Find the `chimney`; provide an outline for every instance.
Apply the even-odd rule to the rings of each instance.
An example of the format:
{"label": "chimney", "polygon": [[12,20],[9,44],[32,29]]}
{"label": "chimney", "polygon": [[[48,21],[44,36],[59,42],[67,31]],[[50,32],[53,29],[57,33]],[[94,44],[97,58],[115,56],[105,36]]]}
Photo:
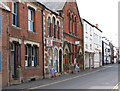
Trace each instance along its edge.
{"label": "chimney", "polygon": [[98,24],[96,24],[97,29],[98,28]]}

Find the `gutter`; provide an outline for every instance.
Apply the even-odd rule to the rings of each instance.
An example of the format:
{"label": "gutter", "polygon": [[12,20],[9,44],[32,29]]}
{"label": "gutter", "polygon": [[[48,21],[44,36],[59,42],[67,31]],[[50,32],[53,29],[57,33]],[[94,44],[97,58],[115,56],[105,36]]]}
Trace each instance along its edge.
{"label": "gutter", "polygon": [[43,7],[41,11],[42,17],[42,45],[43,57],[43,79],[45,79],[45,75],[44,70],[45,66],[44,68],[44,9]]}

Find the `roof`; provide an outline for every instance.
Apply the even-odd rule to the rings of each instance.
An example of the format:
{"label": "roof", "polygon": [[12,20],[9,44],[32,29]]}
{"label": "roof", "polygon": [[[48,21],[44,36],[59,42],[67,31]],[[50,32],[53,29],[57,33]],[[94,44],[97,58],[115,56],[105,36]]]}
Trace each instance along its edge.
{"label": "roof", "polygon": [[85,19],[83,19],[83,20],[93,27],[94,27],[92,24]]}
{"label": "roof", "polygon": [[39,2],[45,6],[49,9],[53,11],[53,12],[57,12],[58,10],[62,10],[67,0],[56,0],[58,1],[50,0],[49,1],[47,0],[42,1],[44,0],[37,0],[35,1]]}
{"label": "roof", "polygon": [[94,27],[102,33],[102,30],[101,30],[97,27],[93,25],[93,27]]}
{"label": "roof", "polygon": [[10,8],[2,2],[0,0],[0,8],[5,10],[10,11]]}

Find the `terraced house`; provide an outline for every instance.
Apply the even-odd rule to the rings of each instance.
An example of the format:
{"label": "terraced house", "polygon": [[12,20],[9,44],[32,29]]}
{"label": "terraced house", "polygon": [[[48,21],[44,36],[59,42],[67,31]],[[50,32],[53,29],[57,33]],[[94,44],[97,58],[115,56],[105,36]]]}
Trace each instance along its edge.
{"label": "terraced house", "polygon": [[81,71],[83,69],[84,65],[83,57],[84,59],[83,50],[83,37],[82,32],[83,34],[81,20],[76,1],[74,0],[71,2],[67,2],[67,0],[63,2],[42,2],[38,0],[34,0],[37,2],[21,2],[23,1],[15,2],[14,0],[11,2],[0,2],[0,7],[1,5],[0,12],[0,78],[2,78],[1,85],[3,87],[13,84],[17,84],[30,81],[49,77],[49,70],[53,65],[55,69],[58,76],[59,75],[65,72],[69,72],[74,71],[74,64],[78,63],[80,67]]}
{"label": "terraced house", "polygon": [[93,33],[94,35],[94,27],[91,23],[84,19],[83,18],[83,22],[84,36],[84,53],[85,51],[84,56],[84,67],[85,69],[89,69],[94,68],[94,52],[95,54],[94,49],[94,38],[93,40],[94,36]]}
{"label": "terraced house", "polygon": [[2,70],[1,69],[2,76],[2,87],[4,87],[13,84],[17,84],[23,82],[27,82],[31,80],[44,78],[43,77],[43,56],[41,56],[43,53],[42,48],[42,12],[43,8],[41,4],[36,2],[13,2],[15,1],[10,2],[2,3],[2,6],[6,6],[8,10],[2,9],[1,15],[5,15],[4,16],[0,18],[2,18],[1,38],[2,43],[1,46],[1,60],[2,66],[1,64]]}
{"label": "terraced house", "polygon": [[72,0],[75,2],[66,2],[63,8],[61,9],[63,13],[62,12],[63,19],[64,17],[63,24],[63,45],[64,55],[63,53],[64,57],[63,59],[64,61],[64,71],[67,72],[71,72],[71,69],[72,71],[74,67],[74,63],[75,65],[76,63],[79,64],[80,70],[83,70],[84,66],[84,61],[83,48],[84,50],[83,45],[84,47],[83,42],[83,33],[82,24],[81,20],[80,15],[76,1],[77,0]]}
{"label": "terraced house", "polygon": [[[82,25],[80,15],[78,9],[77,4],[75,0],[73,0],[69,2],[66,1],[68,0],[63,1],[65,2],[58,1],[60,2],[43,2],[44,5],[49,9],[55,12],[63,18],[60,19],[58,18],[57,20],[55,17],[55,21],[57,21],[59,19],[60,29],[61,29],[59,35],[54,35],[58,33],[53,34],[55,33],[53,32],[52,35],[53,37],[50,39],[53,40],[55,42],[59,43],[63,46],[57,46],[57,45],[58,44],[52,45],[55,46],[57,47],[56,48],[52,47],[52,48],[49,53],[53,51],[53,55],[49,58],[52,58],[49,60],[53,60],[54,65],[56,64],[56,66],[55,67],[57,70],[57,72],[69,72],[73,71],[74,65],[76,63],[78,63],[79,64],[81,69],[83,69],[83,63],[84,65],[83,58],[83,37],[82,33],[83,33],[82,29]],[[54,23],[54,17],[49,18],[53,20],[50,22]],[[53,30],[54,32],[54,24],[52,24],[52,32]],[[60,39],[57,39],[59,38],[54,36],[61,36],[60,37]],[[57,59],[58,60],[58,64],[55,63],[57,63]],[[50,38],[48,39],[47,37],[48,41]],[[55,48],[57,50],[54,50]],[[51,63],[48,64],[51,65]],[[57,57],[56,55],[57,52]],[[55,30],[57,33],[57,31]],[[62,58],[62,62],[61,60]],[[56,24],[57,26],[57,23]]]}

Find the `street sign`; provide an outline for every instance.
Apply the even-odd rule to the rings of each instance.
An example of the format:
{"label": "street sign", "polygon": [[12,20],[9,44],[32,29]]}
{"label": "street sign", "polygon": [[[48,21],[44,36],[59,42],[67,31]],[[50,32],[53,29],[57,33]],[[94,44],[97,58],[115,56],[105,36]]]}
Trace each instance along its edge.
{"label": "street sign", "polygon": [[47,46],[48,47],[52,47],[52,41],[53,43],[52,39],[48,39],[46,40],[47,44],[46,42]]}
{"label": "street sign", "polygon": [[75,45],[79,45],[80,43],[80,41],[75,41]]}

